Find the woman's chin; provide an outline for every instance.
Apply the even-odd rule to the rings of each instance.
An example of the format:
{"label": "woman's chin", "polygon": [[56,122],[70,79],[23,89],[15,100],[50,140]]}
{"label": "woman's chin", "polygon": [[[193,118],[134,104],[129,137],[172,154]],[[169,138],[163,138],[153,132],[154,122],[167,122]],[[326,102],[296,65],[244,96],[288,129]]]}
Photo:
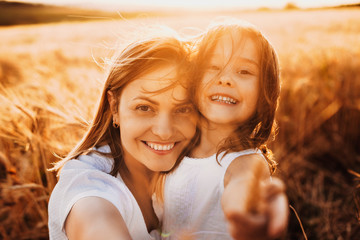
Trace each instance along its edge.
{"label": "woman's chin", "polygon": [[162,163],[158,164],[154,164],[150,166],[148,166],[149,169],[154,172],[166,172],[171,170],[175,164],[175,162],[171,163],[167,163],[167,164]]}

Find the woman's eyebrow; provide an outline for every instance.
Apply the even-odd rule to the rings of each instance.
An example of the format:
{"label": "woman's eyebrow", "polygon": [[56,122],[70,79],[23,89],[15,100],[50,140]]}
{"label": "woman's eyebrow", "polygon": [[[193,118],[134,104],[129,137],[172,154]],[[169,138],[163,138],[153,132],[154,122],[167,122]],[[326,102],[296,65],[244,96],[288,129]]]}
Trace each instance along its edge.
{"label": "woman's eyebrow", "polygon": [[147,101],[155,105],[159,105],[159,103],[158,102],[151,99],[147,97],[141,96],[139,96],[132,99],[133,100],[142,100]]}
{"label": "woman's eyebrow", "polygon": [[[143,96],[139,96],[132,99],[133,100],[140,100],[147,101],[155,105],[159,105],[159,102],[153,100],[153,99]],[[177,103],[173,104],[177,106],[184,105],[192,104],[190,100],[186,98],[187,99],[178,99],[174,98],[174,99],[176,102]]]}
{"label": "woman's eyebrow", "polygon": [[178,102],[177,103],[173,105],[179,106],[186,105],[191,105],[192,104],[190,100],[188,99],[184,99],[182,100],[174,99]]}

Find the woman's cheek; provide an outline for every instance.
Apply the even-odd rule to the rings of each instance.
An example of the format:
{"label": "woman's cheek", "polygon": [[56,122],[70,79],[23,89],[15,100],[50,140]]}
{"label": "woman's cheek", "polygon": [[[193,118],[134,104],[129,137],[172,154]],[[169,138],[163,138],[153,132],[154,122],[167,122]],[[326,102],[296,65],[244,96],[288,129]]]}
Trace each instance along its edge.
{"label": "woman's cheek", "polygon": [[184,116],[178,119],[179,123],[179,128],[182,133],[186,138],[190,139],[195,135],[196,129],[196,124],[197,120],[196,116],[190,115],[186,116]]}

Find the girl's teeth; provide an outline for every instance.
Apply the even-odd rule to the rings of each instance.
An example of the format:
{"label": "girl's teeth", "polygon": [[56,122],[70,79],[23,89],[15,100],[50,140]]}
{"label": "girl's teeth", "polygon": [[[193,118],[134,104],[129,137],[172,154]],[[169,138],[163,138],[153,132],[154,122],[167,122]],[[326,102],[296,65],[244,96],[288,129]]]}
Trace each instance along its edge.
{"label": "girl's teeth", "polygon": [[216,95],[212,96],[211,98],[213,101],[224,102],[228,104],[236,104],[237,101],[236,100],[229,97],[222,96]]}

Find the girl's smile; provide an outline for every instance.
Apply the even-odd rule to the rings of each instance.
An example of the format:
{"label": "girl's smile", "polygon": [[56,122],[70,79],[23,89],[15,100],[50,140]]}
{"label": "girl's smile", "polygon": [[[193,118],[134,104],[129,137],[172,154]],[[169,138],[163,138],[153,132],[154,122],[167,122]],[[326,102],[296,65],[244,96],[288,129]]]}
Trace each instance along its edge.
{"label": "girl's smile", "polygon": [[234,97],[224,94],[215,94],[210,96],[211,101],[216,102],[221,104],[234,105],[238,103],[239,101],[234,98]]}

